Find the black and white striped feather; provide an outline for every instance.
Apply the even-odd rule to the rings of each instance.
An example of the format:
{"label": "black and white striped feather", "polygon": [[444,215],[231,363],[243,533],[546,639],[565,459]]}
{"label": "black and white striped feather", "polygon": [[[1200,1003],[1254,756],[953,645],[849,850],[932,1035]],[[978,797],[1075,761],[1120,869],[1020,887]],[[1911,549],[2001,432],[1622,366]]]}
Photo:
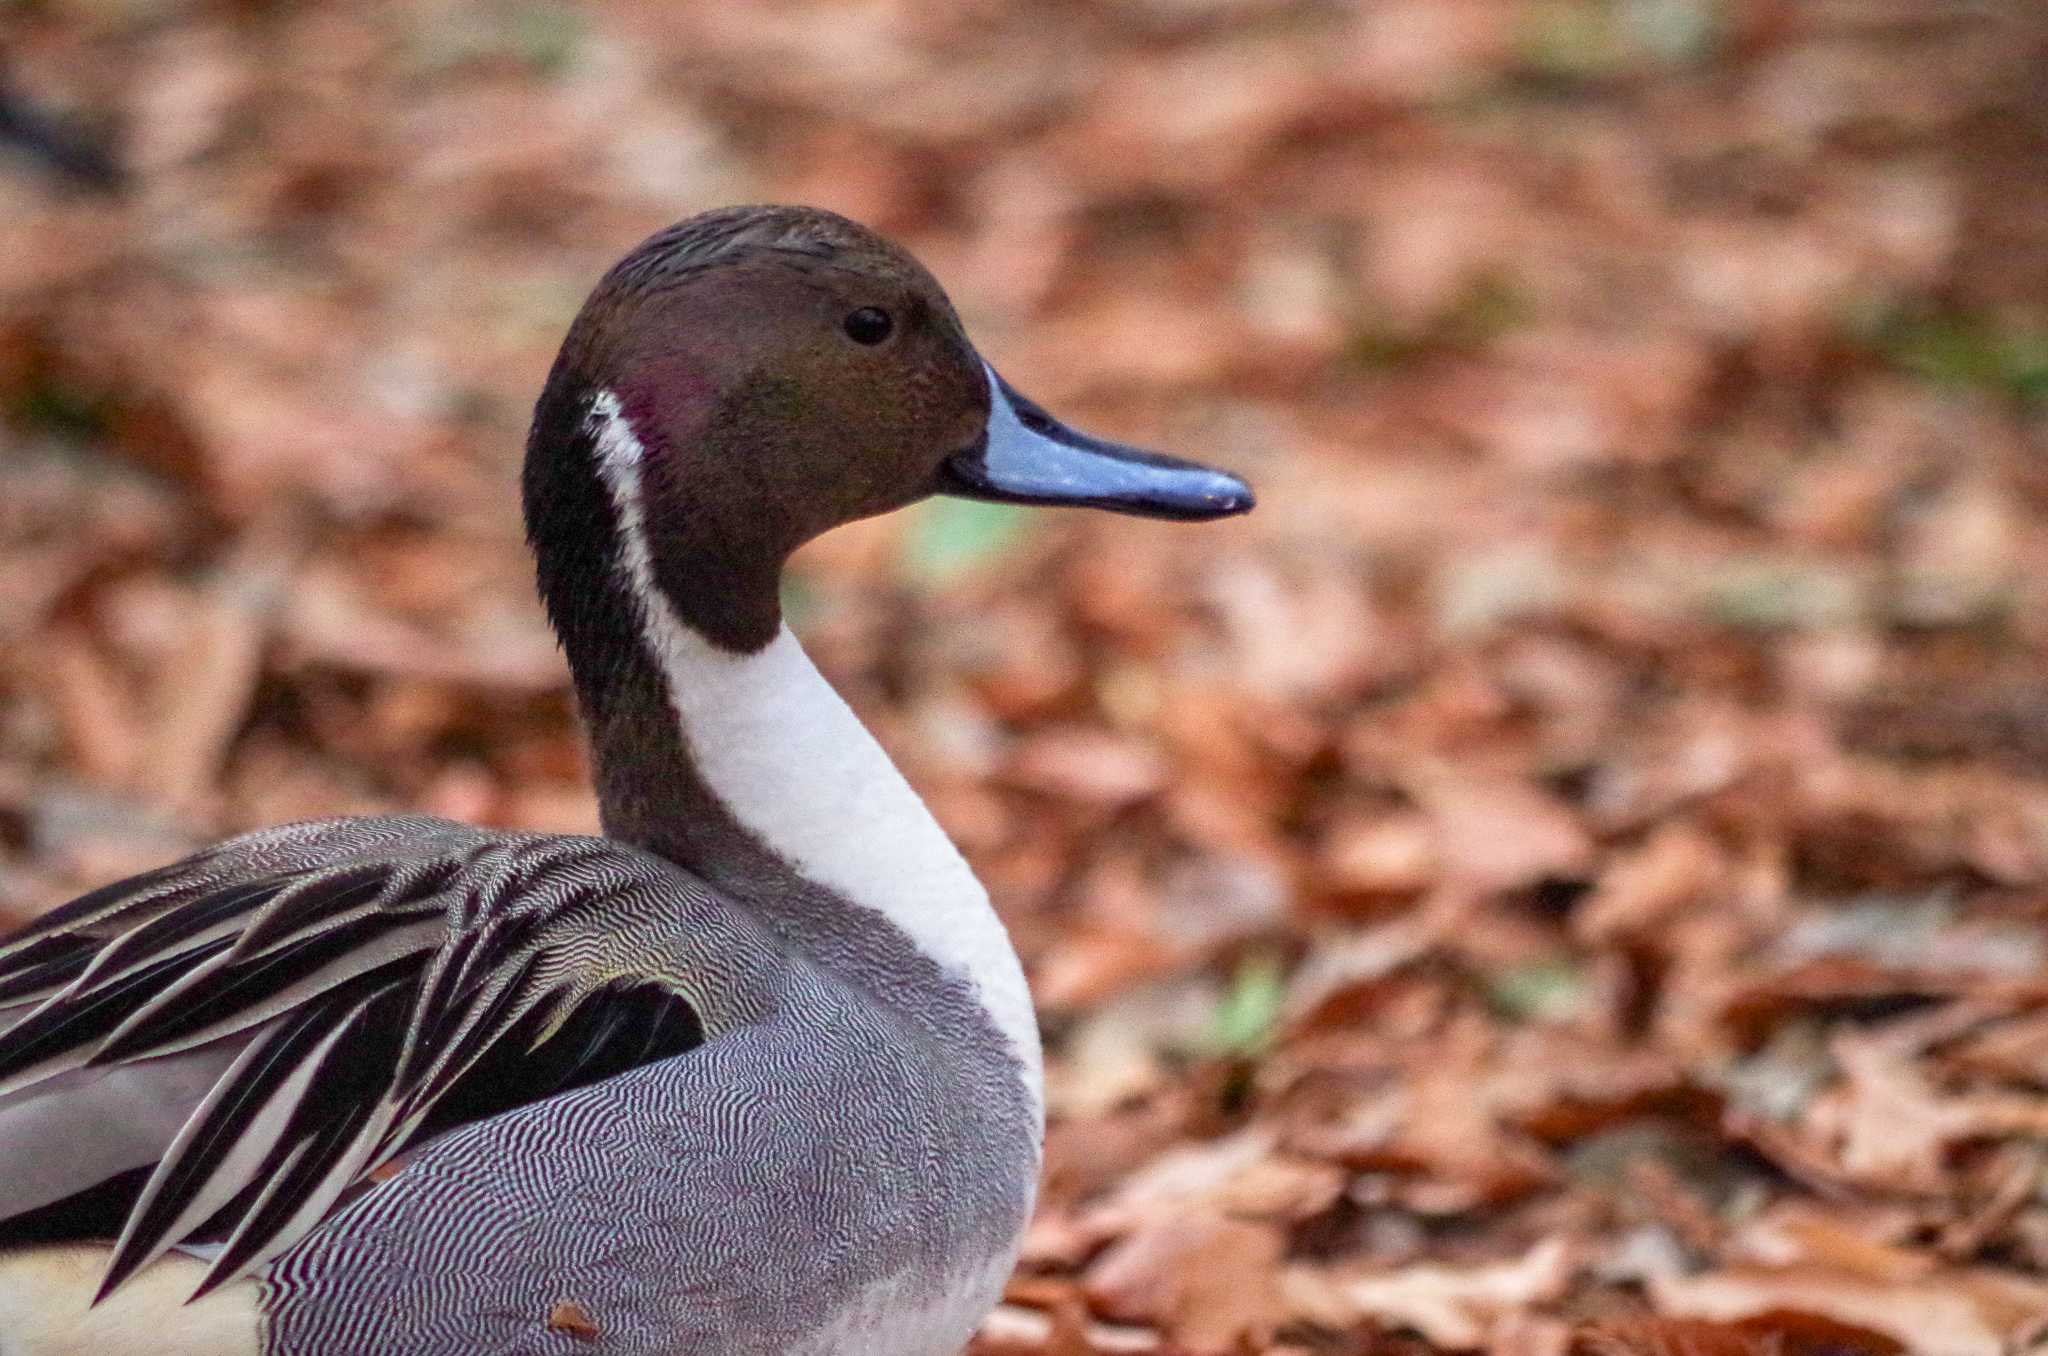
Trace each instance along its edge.
{"label": "black and white striped feather", "polygon": [[85,1089],[106,1070],[141,1079],[218,1068],[166,1144],[132,1169],[133,1183],[42,1181],[42,1202],[0,1183],[0,1243],[15,1216],[62,1234],[67,1203],[115,1196],[124,1214],[102,1295],[169,1248],[203,1239],[220,1244],[199,1293],[247,1274],[284,1252],[407,1151],[452,1128],[696,1048],[710,1023],[733,1021],[745,1006],[690,926],[706,916],[704,887],[663,860],[605,838],[496,834],[426,817],[307,822],[248,835],[81,897],[0,942],[0,1162],[62,1149],[19,1140],[64,1130],[67,1098],[92,1115]]}

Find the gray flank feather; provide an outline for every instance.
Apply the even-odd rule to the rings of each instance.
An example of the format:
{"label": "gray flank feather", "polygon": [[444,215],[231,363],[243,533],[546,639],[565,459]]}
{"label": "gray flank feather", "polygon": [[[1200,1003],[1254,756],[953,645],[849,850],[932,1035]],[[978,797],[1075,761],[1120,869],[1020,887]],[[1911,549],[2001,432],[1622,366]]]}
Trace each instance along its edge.
{"label": "gray flank feather", "polygon": [[[257,1270],[300,1241],[380,1167],[455,1124],[680,1050],[767,1007],[749,968],[766,971],[767,943],[736,913],[667,861],[607,839],[489,833],[425,817],[319,821],[254,833],[84,898],[0,947],[0,986],[16,981],[21,1015],[0,1031],[0,1162],[55,1160],[61,1134],[94,1134],[94,1126],[65,1122],[63,1094],[79,1076],[207,1069],[209,1080],[163,1108],[171,1127],[141,1161],[152,1169],[132,1200],[106,1278],[107,1292],[170,1248],[224,1239],[200,1292]],[[41,1181],[28,1196],[0,1182],[0,1240],[7,1216],[95,1185],[102,1165],[93,1159],[75,1180]],[[713,966],[708,949],[751,954],[751,960]],[[660,1017],[665,1002],[688,1014],[679,1024]]]}

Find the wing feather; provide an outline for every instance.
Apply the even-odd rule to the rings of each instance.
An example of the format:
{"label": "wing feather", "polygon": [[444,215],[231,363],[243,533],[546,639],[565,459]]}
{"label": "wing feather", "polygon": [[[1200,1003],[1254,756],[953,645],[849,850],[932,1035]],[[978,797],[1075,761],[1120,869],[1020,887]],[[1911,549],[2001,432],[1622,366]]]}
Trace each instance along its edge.
{"label": "wing feather", "polygon": [[102,1294],[194,1232],[256,1182],[269,1163],[292,1113],[311,1087],[320,1065],[317,1055],[341,1035],[346,1018],[358,1005],[329,1001],[294,1013],[263,1039],[249,1043],[186,1122],[132,1205],[102,1285]]}
{"label": "wing feather", "polygon": [[81,985],[111,983],[166,956],[178,954],[216,938],[237,933],[253,905],[273,897],[284,888],[284,882],[270,878],[194,899],[184,906],[161,913],[116,935],[114,939],[101,947],[77,982]]}
{"label": "wing feather", "polygon": [[79,990],[80,980],[46,1000],[9,1028],[0,1040],[0,1097],[41,1080],[80,1065],[90,1050],[160,990],[174,982],[188,962],[224,952],[232,942],[222,938],[190,954],[165,957],[111,981]]}
{"label": "wing feather", "polygon": [[[745,1017],[747,957],[707,969],[705,955],[770,945],[696,881],[662,860],[604,839],[491,834],[434,819],[327,821],[253,834],[73,901],[0,944],[0,1016],[22,1014],[0,1030],[0,1184],[11,1153],[51,1153],[48,1114],[30,1120],[45,1138],[19,1145],[9,1139],[10,1107],[63,1096],[97,1069],[174,1071],[204,1054],[209,1078],[134,1188],[101,1292],[107,1294],[174,1245],[222,1240],[199,1292],[251,1273],[295,1244],[382,1167],[453,1127],[696,1047],[708,1029]],[[0,1244],[7,1238],[8,1190],[0,1185]]]}
{"label": "wing feather", "polygon": [[308,939],[296,949],[265,953],[255,961],[231,966],[232,951],[195,969],[186,979],[137,1010],[107,1036],[85,1062],[95,1065],[172,1053],[258,1025],[361,976],[414,968],[446,934],[444,924],[432,917],[410,919],[400,917],[369,920],[353,934]]}
{"label": "wing feather", "polygon": [[90,933],[122,914],[142,910],[178,888],[181,878],[202,858],[191,858],[111,883],[46,912],[17,930],[0,945],[0,973],[21,952],[52,935]]}

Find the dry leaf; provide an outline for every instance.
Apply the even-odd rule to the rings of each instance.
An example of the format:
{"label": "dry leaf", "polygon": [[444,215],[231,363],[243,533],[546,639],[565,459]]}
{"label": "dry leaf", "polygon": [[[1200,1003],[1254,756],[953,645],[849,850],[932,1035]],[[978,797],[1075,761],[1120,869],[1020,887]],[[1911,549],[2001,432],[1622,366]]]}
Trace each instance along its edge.
{"label": "dry leaf", "polygon": [[1152,795],[1161,788],[1169,770],[1159,754],[1142,742],[1107,732],[1076,727],[1046,731],[1021,744],[1008,773],[1020,785],[1083,803],[1115,807]]}
{"label": "dry leaf", "polygon": [[1782,1342],[1728,1325],[1687,1320],[1647,1319],[1603,1324],[1576,1334],[1572,1348],[1573,1356],[1782,1356]]}
{"label": "dry leaf", "polygon": [[[790,623],[973,861],[1043,1004],[1052,1127],[1022,1278],[982,1343],[1021,1356],[1239,1349],[1308,1356],[1267,1284],[1289,1259],[1387,1300],[1346,1332],[1414,1328],[1525,1356],[1559,1356],[1573,1319],[1639,1314],[1646,1276],[1707,1307],[1904,1305],[1858,1318],[1647,1319],[1608,1334],[1664,1356],[1893,1348],[1871,1325],[2024,1348],[2048,1243],[2035,1146],[2048,1137],[2048,590],[2041,438],[2048,282],[2048,129],[2038,114],[2048,8],[2013,2],[1715,0],[1138,0],[1122,5],[761,3],[682,6],[334,2],[310,7],[31,5],[7,31],[3,122],[114,132],[123,191],[80,194],[32,144],[0,162],[0,900],[10,920],[245,827],[337,813],[442,812],[514,829],[597,832],[582,733],[518,526],[517,465],[534,397],[581,297],[621,248],[699,205],[810,199],[882,224],[943,278],[981,352],[1078,427],[1230,466],[1255,482],[1257,513],[1200,528],[1091,514],[974,514],[974,569],[937,581],[904,570],[920,520],[884,514],[807,546],[784,599]],[[1506,1263],[1538,1238],[1582,1259],[1563,1298]],[[1084,1279],[1155,1327],[1090,1316]],[[274,618],[238,581],[289,580]]]}
{"label": "dry leaf", "polygon": [[1548,878],[1577,878],[1589,871],[1593,857],[1593,843],[1575,814],[1558,800],[1522,782],[1500,778],[1480,778],[1438,766],[1419,773],[1414,793],[1435,826],[1437,848],[1447,884],[1481,894],[1525,888]]}
{"label": "dry leaf", "polygon": [[1561,1299],[1577,1269],[1564,1241],[1549,1238],[1515,1262],[1463,1268],[1421,1264],[1377,1275],[1294,1267],[1285,1272],[1284,1289],[1289,1310],[1298,1319],[1345,1331],[1367,1321],[1386,1328],[1411,1328],[1439,1347],[1468,1351],[1488,1344],[1501,1317],[1530,1305]]}
{"label": "dry leaf", "polygon": [[1572,913],[1573,933],[1585,940],[1604,940],[1623,934],[1642,934],[1655,928],[1671,914],[1724,886],[1726,869],[1721,852],[1711,838],[1686,823],[1661,825],[1637,851],[1616,857],[1590,894]]}
{"label": "dry leaf", "polygon": [[1161,1324],[1172,1331],[1179,1345],[1199,1353],[1230,1351],[1245,1341],[1262,1345],[1283,1319],[1278,1277],[1284,1242],[1275,1227],[1198,1210],[1174,1217],[1150,1219],[1112,1245],[1087,1269],[1083,1287],[1092,1304],[1112,1318]]}
{"label": "dry leaf", "polygon": [[2011,1340],[2048,1320],[2048,1286],[1985,1273],[1951,1272],[1917,1281],[1880,1281],[1815,1269],[1772,1271],[1732,1269],[1689,1277],[1651,1277],[1648,1290],[1660,1314],[1727,1322],[1783,1311],[1804,1313],[1879,1333],[1914,1352],[1932,1356],[2002,1356]]}

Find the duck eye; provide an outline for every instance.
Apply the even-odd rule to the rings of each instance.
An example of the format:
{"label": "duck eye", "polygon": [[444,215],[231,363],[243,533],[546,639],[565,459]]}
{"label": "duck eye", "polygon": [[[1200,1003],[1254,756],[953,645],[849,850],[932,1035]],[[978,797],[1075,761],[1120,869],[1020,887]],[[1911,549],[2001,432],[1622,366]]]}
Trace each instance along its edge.
{"label": "duck eye", "polygon": [[881,343],[892,333],[894,321],[886,311],[873,307],[863,307],[850,312],[843,321],[843,328],[848,337],[858,343],[871,346]]}

